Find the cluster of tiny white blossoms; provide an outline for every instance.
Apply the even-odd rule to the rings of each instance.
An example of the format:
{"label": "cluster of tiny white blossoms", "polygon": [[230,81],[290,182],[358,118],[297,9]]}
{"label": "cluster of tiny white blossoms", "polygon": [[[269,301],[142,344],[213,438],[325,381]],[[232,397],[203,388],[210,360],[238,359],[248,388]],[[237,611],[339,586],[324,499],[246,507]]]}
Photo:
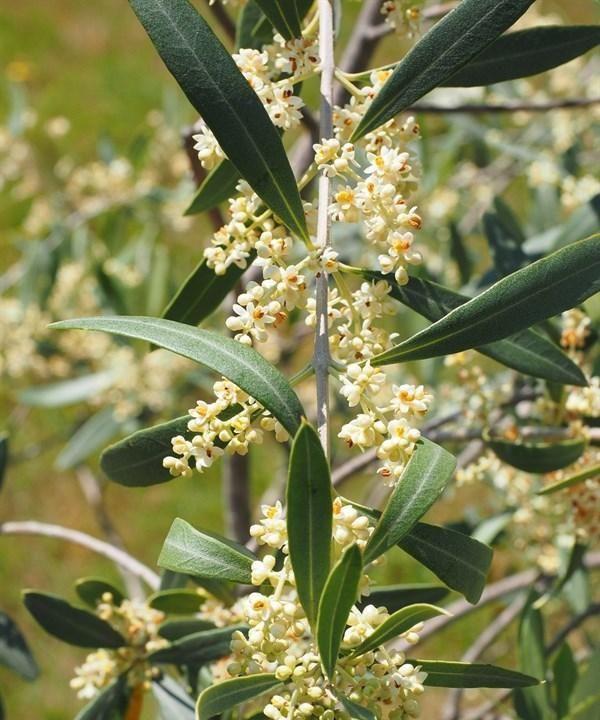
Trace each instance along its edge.
{"label": "cluster of tiny white blossoms", "polygon": [[83,664],[75,669],[75,676],[70,682],[70,686],[77,691],[77,697],[88,700],[94,697],[117,677],[126,673],[128,684],[132,687],[141,686],[148,689],[153,678],[160,674],[160,670],[151,666],[146,659],[149,654],[168,645],[168,641],[159,635],[159,628],[165,617],[164,613],[152,608],[145,602],[124,599],[116,605],[112,593],[108,592],[103,594],[95,610],[98,616],[109,623],[125,637],[127,645],[118,649],[100,649],[89,654]]}
{"label": "cluster of tiny white blossoms", "polygon": [[[276,440],[285,443],[289,438],[288,434],[281,424],[267,412],[252,398],[231,382],[224,378],[214,384],[213,389],[216,400],[210,404],[199,400],[196,407],[188,411],[191,417],[187,429],[194,434],[190,440],[180,435],[171,439],[174,456],[167,456],[163,461],[163,466],[168,469],[173,476],[190,476],[192,472],[191,459],[197,471],[201,472],[212,465],[214,461],[225,453],[243,455],[247,454],[250,443],[260,444],[263,440],[264,431],[273,432]],[[258,425],[252,423],[256,415],[261,415]]]}
{"label": "cluster of tiny white blossoms", "polygon": [[419,31],[420,27],[422,0],[388,0],[384,0],[381,9],[381,13],[384,17],[386,23],[395,31],[411,36]]}
{"label": "cluster of tiny white blossoms", "polygon": [[[273,45],[264,45],[261,50],[244,47],[232,56],[244,76],[263,104],[273,124],[278,127],[287,130],[298,126],[302,117],[301,110],[304,105],[302,99],[294,94],[294,86],[317,71],[319,63],[319,51],[314,39],[306,38],[286,40],[279,35],[275,35]],[[201,119],[196,125],[193,137],[196,143],[194,147],[202,164],[207,171],[213,169],[225,156],[213,133]]]}
{"label": "cluster of tiny white blossoms", "polygon": [[[419,715],[418,697],[422,694],[426,673],[406,662],[403,654],[382,648],[357,656],[346,656],[339,660],[340,671],[331,681],[324,675],[319,655],[304,612],[300,604],[287,551],[287,530],[283,507],[278,503],[274,506],[263,506],[263,519],[251,528],[252,537],[271,551],[252,564],[252,584],[260,588],[266,584],[272,586],[272,592],[264,593],[257,589],[243,600],[245,619],[250,628],[246,638],[241,632],[235,632],[232,641],[232,660],[227,668],[231,676],[242,676],[265,672],[274,673],[282,684],[278,692],[269,698],[262,712],[270,720],[303,720],[310,717],[319,717],[328,720],[338,718],[346,720],[350,717],[337,700],[336,693],[341,693],[353,701],[369,708],[378,719],[402,720]],[[339,557],[345,548],[354,543],[363,549],[373,529],[368,518],[338,498],[333,503],[333,541],[334,555]],[[386,608],[368,605],[351,609],[341,647],[348,650],[356,647],[389,617]],[[416,643],[421,624],[401,636],[409,643]],[[362,594],[368,593],[368,577],[364,577]]]}

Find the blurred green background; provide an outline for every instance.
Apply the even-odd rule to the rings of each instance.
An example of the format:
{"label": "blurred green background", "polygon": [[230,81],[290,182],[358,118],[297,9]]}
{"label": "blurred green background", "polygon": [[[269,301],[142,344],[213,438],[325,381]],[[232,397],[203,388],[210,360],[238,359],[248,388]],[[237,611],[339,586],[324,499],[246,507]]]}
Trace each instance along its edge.
{"label": "blurred green background", "polygon": [[[67,117],[72,125],[64,143],[77,162],[93,158],[101,138],[110,137],[119,151],[125,152],[152,109],[164,108],[183,123],[194,119],[194,113],[186,105],[124,0],[45,0],[20,0],[16,2],[0,2],[0,117],[5,118],[11,103],[11,87],[18,86],[41,121],[57,116]],[[65,593],[75,579],[84,575],[100,575],[119,581],[113,566],[76,546],[46,539],[5,537],[0,540],[0,607],[19,619],[42,669],[40,681],[29,685],[0,668],[0,686],[10,719],[41,718],[48,720],[66,720],[74,716],[80,704],[67,684],[73,668],[85,654],[48,637],[28,619],[20,604],[20,588],[28,587]],[[130,550],[143,561],[153,566],[161,543],[175,515],[217,531],[222,526],[221,486],[218,467],[202,476],[148,489],[129,490],[111,484],[106,498],[116,524]],[[61,523],[99,536],[99,528],[82,496],[74,473],[57,473],[51,466],[57,447],[30,461],[11,466],[0,502],[0,520],[32,518]],[[38,440],[37,427],[68,428],[78,411],[33,409],[22,416],[22,426],[31,428],[31,440]],[[560,12],[568,23],[591,22],[595,11],[592,0],[550,0],[537,3],[550,11]],[[487,610],[478,616],[478,621],[444,636],[443,655],[456,658],[489,617]],[[274,466],[269,446],[252,451],[255,497],[267,479],[259,468]],[[402,566],[395,582],[411,582],[428,579],[422,569],[416,578],[411,568]],[[177,241],[192,247],[204,231],[203,220],[197,220],[192,232]],[[0,392],[0,411],[7,416],[12,412]],[[46,137],[40,128],[39,145],[43,149]],[[439,509],[437,518],[453,509]],[[498,563],[494,574],[502,574]]]}

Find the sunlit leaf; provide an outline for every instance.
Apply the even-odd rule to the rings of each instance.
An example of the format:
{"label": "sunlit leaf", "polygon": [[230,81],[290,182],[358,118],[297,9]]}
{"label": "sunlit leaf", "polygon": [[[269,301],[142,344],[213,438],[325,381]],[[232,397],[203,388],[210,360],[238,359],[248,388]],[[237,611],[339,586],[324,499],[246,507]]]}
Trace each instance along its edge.
{"label": "sunlit leaf", "polygon": [[454,10],[449,13],[421,38],[398,65],[370,106],[350,141],[354,142],[367,133],[377,128],[414,103],[431,90],[441,85],[488,46],[517,20],[532,4],[534,0],[463,0]]}
{"label": "sunlit leaf", "polygon": [[332,530],[332,495],[329,466],[317,434],[309,424],[304,421],[294,440],[289,462],[289,474],[287,490],[287,520],[289,555],[294,573],[299,598],[311,625],[315,622],[322,592],[329,574]]}
{"label": "sunlit leaf", "polygon": [[257,194],[290,229],[307,242],[308,236],[300,195],[279,134],[258,97],[237,67],[232,57],[203,18],[187,0],[130,0],[131,5],[166,65],[194,107],[201,115],[214,134],[224,152]]}
{"label": "sunlit leaf", "polygon": [[506,34],[496,40],[474,59],[442,83],[447,87],[466,87],[488,85],[514,79],[531,76],[557,67],[589,51],[600,43],[600,28],[596,26],[544,26],[532,28]]}
{"label": "sunlit leaf", "polygon": [[282,683],[272,674],[254,674],[217,683],[204,690],[199,696],[196,711],[196,720],[209,720],[214,717],[241,704],[273,690]]}
{"label": "sunlit leaf", "polygon": [[295,434],[304,412],[299,400],[287,381],[280,372],[257,352],[228,337],[169,320],[131,316],[127,317],[101,317],[62,321],[51,326],[60,329],[84,329],[102,331],[143,340],[181,355],[204,365],[225,376],[254,398],[272,413],[290,434]]}
{"label": "sunlit leaf", "polygon": [[371,635],[355,648],[352,649],[352,655],[360,655],[370,651],[406,632],[419,623],[436,616],[443,614],[448,614],[444,609],[428,604],[414,604],[401,609],[393,613],[380,625],[375,629]]}
{"label": "sunlit leaf", "polygon": [[343,554],[341,558],[331,571],[322,594],[318,612],[316,638],[323,666],[329,678],[333,677],[340,646],[351,608],[357,600],[363,565],[360,551],[356,545],[351,545]]}
{"label": "sunlit leaf", "polygon": [[173,522],[163,545],[158,561],[160,567],[195,576],[242,583],[250,583],[252,562],[257,558],[242,546],[215,534],[197,530],[184,520],[176,518]]}
{"label": "sunlit leaf", "polygon": [[600,465],[594,465],[571,475],[562,480],[556,482],[546,486],[537,493],[541,495],[551,494],[579,484],[589,479],[600,476]]}
{"label": "sunlit leaf", "polygon": [[581,303],[600,289],[600,233],[568,246],[502,279],[474,298],[453,310],[444,317],[407,340],[375,357],[372,364],[379,365],[451,354],[500,340]]}
{"label": "sunlit leaf", "polygon": [[402,540],[438,498],[453,474],[456,464],[455,458],[443,448],[422,437],[419,442],[401,477],[397,483],[367,544],[365,551],[365,562],[371,562]]}
{"label": "sunlit leaf", "polygon": [[424,684],[431,687],[462,688],[514,688],[534,686],[539,684],[539,680],[534,677],[493,665],[445,661],[436,661],[416,659],[407,661],[420,668],[429,674]]}
{"label": "sunlit leaf", "polygon": [[[520,372],[562,384],[586,385],[587,381],[581,369],[555,344],[532,329],[525,329],[504,339],[476,348],[478,352]],[[431,281],[419,278],[411,277],[406,285],[401,286],[379,273],[366,271],[362,273],[366,278],[374,280],[385,279],[391,286],[391,296],[433,322],[441,319],[451,311],[467,302],[470,298]]]}

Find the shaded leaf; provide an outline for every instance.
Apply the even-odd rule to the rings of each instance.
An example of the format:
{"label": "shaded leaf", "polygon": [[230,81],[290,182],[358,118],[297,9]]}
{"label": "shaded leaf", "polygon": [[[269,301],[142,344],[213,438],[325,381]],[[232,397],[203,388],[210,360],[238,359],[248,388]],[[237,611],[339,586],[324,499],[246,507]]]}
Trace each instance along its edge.
{"label": "shaded leaf", "polygon": [[111,593],[114,605],[120,605],[125,598],[124,594],[118,589],[111,584],[101,579],[93,578],[83,578],[77,580],[75,584],[75,591],[82,601],[92,608],[96,608],[97,604],[102,601],[102,596],[106,593]]}
{"label": "shaded leaf", "polygon": [[83,402],[109,388],[117,378],[118,374],[114,369],[104,371],[50,384],[33,386],[23,391],[19,396],[20,401],[28,405],[43,407],[56,407]]}
{"label": "shaded leaf", "polygon": [[351,142],[374,130],[414,103],[431,90],[441,85],[481,52],[516,21],[532,4],[534,0],[464,0],[457,7],[436,24],[418,41],[398,65],[370,106],[352,137]]}
{"label": "shaded leaf", "polygon": [[367,544],[365,551],[365,563],[371,562],[401,541],[438,498],[453,474],[457,460],[443,448],[422,437],[419,442],[400,479],[396,485],[376,526]]}
{"label": "shaded leaf", "polygon": [[405,341],[374,358],[373,366],[450,354],[500,340],[543,320],[558,314],[581,303],[600,289],[600,233],[566,247],[502,279],[474,298],[453,310],[437,322]]}
{"label": "shaded leaf", "polygon": [[59,329],[85,329],[102,331],[144,340],[198,362],[225,376],[254,398],[274,415],[289,433],[294,434],[297,430],[304,412],[299,400],[283,375],[256,351],[237,342],[230,338],[169,320],[131,316],[127,317],[102,317],[63,321],[50,326]]}
{"label": "shaded leaf", "polygon": [[538,492],[539,495],[551,494],[579,484],[588,479],[600,476],[600,465],[595,465],[569,476],[564,479],[548,485]]}
{"label": "shaded leaf", "polygon": [[445,661],[435,661],[415,659],[407,661],[427,672],[428,676],[424,684],[431,687],[462,688],[509,688],[527,687],[539,684],[539,680],[534,677],[493,665]]}
{"label": "shaded leaf", "polygon": [[126,639],[108,623],[90,612],[73,606],[63,599],[53,595],[32,591],[25,591],[23,597],[24,604],[36,621],[50,634],[66,643],[80,647],[91,648],[105,648],[116,649],[127,645]]}
{"label": "shaded leaf", "polygon": [[415,604],[401,609],[393,613],[380,625],[375,629],[371,635],[367,638],[357,647],[352,649],[352,656],[360,655],[370,651],[406,632],[419,623],[436,616],[443,614],[449,615],[444,609],[428,604]]}
{"label": "shaded leaf", "polygon": [[587,445],[586,439],[579,438],[550,443],[546,442],[513,442],[499,438],[493,438],[488,434],[484,434],[484,439],[487,446],[492,449],[496,456],[509,465],[526,472],[543,474],[564,468],[574,463],[583,453]]}
{"label": "shaded leaf", "polygon": [[121,423],[115,419],[114,407],[106,407],[88,418],[72,435],[55,460],[55,467],[60,470],[65,470],[75,467],[80,464],[93,453],[105,445],[120,429]]}
{"label": "shaded leaf", "polygon": [[358,604],[361,608],[370,603],[376,607],[385,606],[388,612],[392,613],[399,609],[415,603],[433,603],[441,600],[448,595],[449,591],[447,587],[429,584],[408,584],[404,585],[374,586],[370,588],[369,595]]}
{"label": "shaded leaf", "polygon": [[313,0],[256,0],[257,4],[272,24],[283,37],[288,40],[301,37],[302,29],[301,23],[313,2]]}
{"label": "shaded leaf", "polygon": [[207,620],[194,618],[187,620],[175,620],[166,622],[161,625],[158,631],[160,636],[172,641],[178,640],[191,635],[213,629],[215,629],[215,625]]}
{"label": "shaded leaf", "polygon": [[131,5],[166,65],[177,81],[191,103],[211,129],[226,155],[258,195],[288,227],[307,242],[308,236],[300,195],[279,134],[259,99],[237,67],[230,54],[201,16],[187,0],[130,0]]}
{"label": "shaded leaf", "polygon": [[485,586],[493,554],[490,547],[462,533],[450,529],[424,523],[418,523],[399,544],[402,549],[430,570],[450,588],[459,592],[471,603],[478,603]]}
{"label": "shaded leaf", "polygon": [[185,434],[190,417],[184,416],[150,428],[140,430],[105,449],[100,458],[100,465],[105,474],[114,482],[129,487],[150,486],[175,479],[163,465],[163,459],[172,452],[171,439],[176,436]]}
{"label": "shaded leaf", "polygon": [[598,686],[598,677],[600,677],[600,649],[595,649],[592,654],[583,664],[580,668],[579,677],[571,698],[570,712],[567,716],[568,720],[597,720],[600,703],[600,694]]}
{"label": "shaded leaf", "polygon": [[357,599],[363,564],[360,550],[355,544],[346,549],[341,558],[331,571],[322,594],[318,612],[316,635],[317,644],[323,667],[329,678],[333,677],[335,667],[343,634],[347,623],[350,611]]}
{"label": "shaded leaf", "polygon": [[152,594],[147,600],[148,605],[153,608],[168,614],[192,614],[198,612],[206,599],[204,595],[194,590],[176,589],[167,589]]}
{"label": "shaded leaf", "polygon": [[353,720],[377,720],[377,716],[372,712],[366,708],[351,701],[347,698],[342,696],[338,698]]}
{"label": "shaded leaf", "polygon": [[[184,282],[163,313],[164,318],[177,321],[191,325],[197,325],[218,309],[222,302],[233,289],[246,271],[233,263],[223,275],[217,275],[207,264],[204,258],[196,267]],[[249,267],[255,256],[254,252],[248,260]]]}
{"label": "shaded leaf", "polygon": [[189,664],[197,666],[206,662],[210,662],[231,654],[231,639],[234,632],[248,629],[243,625],[231,625],[227,627],[205,630],[173,641],[169,646],[153,652],[149,657],[151,662],[181,665]]}
{"label": "shaded leaf", "polygon": [[256,0],[248,0],[241,10],[238,19],[236,26],[236,49],[245,48],[249,48],[261,50],[263,45],[272,43],[274,31],[273,27],[260,8]]}
{"label": "shaded leaf", "polygon": [[251,583],[251,566],[256,557],[242,546],[215,534],[197,530],[184,520],[176,518],[173,522],[163,545],[158,561],[159,566],[170,570],[200,577],[205,577],[242,583]]}
{"label": "shaded leaf", "polygon": [[0,664],[7,667],[18,674],[26,680],[35,680],[39,674],[39,669],[25,638],[16,624],[6,613],[0,611]]}
{"label": "shaded leaf", "polygon": [[132,690],[128,686],[125,676],[121,676],[102,691],[76,715],[75,720],[122,720],[127,708],[129,700]]}
{"label": "shaded leaf", "polygon": [[[580,368],[555,344],[531,329],[525,329],[504,339],[476,348],[478,352],[522,373],[564,384],[586,385],[587,381]],[[391,282],[391,296],[433,322],[441,319],[451,311],[467,302],[470,298],[430,281],[412,277],[406,285],[402,286]],[[367,271],[362,273],[367,278],[376,280],[387,279],[383,274]]]}
{"label": "shaded leaf", "polygon": [[531,76],[557,67],[589,51],[600,43],[600,28],[596,26],[542,26],[514,32],[504,35],[496,40],[474,59],[442,84],[447,87],[467,87],[487,85],[514,79]]}
{"label": "shaded leaf", "polygon": [[[535,601],[539,598],[536,593],[532,592],[529,598],[528,603],[522,613],[519,628],[519,665],[524,672],[534,675],[542,680],[546,677],[547,668],[545,650],[543,620],[540,610],[535,607]],[[537,687],[519,691],[515,697],[515,705],[521,715],[524,711],[528,720],[545,720],[554,717],[550,707],[547,684]]]}
{"label": "shaded leaf", "polygon": [[189,216],[201,213],[211,209],[224,202],[235,195],[236,191],[236,187],[240,179],[240,174],[233,164],[228,160],[224,158],[205,178],[190,204],[184,213],[184,216]]}
{"label": "shaded leaf", "polygon": [[272,674],[257,674],[223,681],[209,687],[200,694],[196,708],[196,720],[209,720],[215,716],[263,694],[271,691],[282,683]]}
{"label": "shaded leaf", "polygon": [[289,463],[289,475],[287,489],[287,521],[289,556],[294,573],[299,599],[312,626],[316,620],[320,598],[329,574],[331,550],[332,524],[332,495],[329,466],[317,433],[308,423],[303,422],[293,442]]}
{"label": "shaded leaf", "polygon": [[496,272],[501,278],[517,270],[528,263],[528,258],[522,250],[520,238],[516,237],[511,227],[507,227],[501,216],[495,213],[484,213],[483,218],[484,231],[492,252]]}
{"label": "shaded leaf", "polygon": [[568,714],[571,696],[577,683],[578,675],[577,665],[570,647],[565,641],[561,646],[553,662],[553,673],[556,703],[556,711],[557,719],[559,720]]}

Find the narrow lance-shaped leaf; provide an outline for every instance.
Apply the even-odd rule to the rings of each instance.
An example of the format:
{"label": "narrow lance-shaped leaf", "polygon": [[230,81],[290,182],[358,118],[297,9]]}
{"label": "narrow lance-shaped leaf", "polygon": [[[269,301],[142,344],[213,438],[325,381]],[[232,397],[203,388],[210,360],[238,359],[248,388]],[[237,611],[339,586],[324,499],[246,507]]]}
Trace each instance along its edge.
{"label": "narrow lance-shaped leaf", "polygon": [[175,717],[178,720],[195,720],[195,702],[186,692],[182,686],[167,674],[163,674],[162,679],[152,682],[152,692],[159,709],[161,720],[173,720]]}
{"label": "narrow lance-shaped leaf", "polygon": [[100,463],[102,469],[111,480],[125,486],[132,487],[148,486],[170,481],[174,479],[167,468],[163,468],[162,460],[172,452],[171,439],[176,436],[185,434],[190,417],[184,416],[156,426],[138,431],[105,449],[101,456]]}
{"label": "narrow lance-shaped leaf", "polygon": [[340,701],[353,720],[377,720],[377,716],[372,712],[366,708],[353,702],[347,698],[343,697],[339,697]]}
{"label": "narrow lance-shaped leaf", "polygon": [[14,621],[5,613],[0,611],[0,665],[6,666],[27,680],[33,680],[39,675],[39,669],[25,638]]}
{"label": "narrow lance-shaped leaf", "polygon": [[106,593],[110,593],[112,600],[115,605],[120,605],[125,598],[124,594],[118,589],[111,584],[102,579],[92,578],[81,578],[75,582],[75,590],[80,599],[94,609],[102,599],[102,596]]}
{"label": "narrow lance-shaped leaf", "polygon": [[196,720],[209,720],[213,717],[271,691],[282,683],[273,674],[257,674],[228,680],[212,685],[203,691],[199,696],[196,708]]}
{"label": "narrow lance-shaped leaf", "polygon": [[205,600],[204,593],[190,589],[174,588],[172,589],[160,590],[147,598],[147,604],[151,607],[168,614],[191,614],[198,613]]}
{"label": "narrow lance-shaped leaf", "polygon": [[556,701],[556,706],[557,720],[564,717],[568,714],[571,696],[577,682],[578,674],[577,665],[575,659],[568,643],[564,642],[558,652],[553,664],[553,673]]}
{"label": "narrow lance-shaped leaf", "polygon": [[31,591],[25,591],[24,596],[24,604],[36,621],[50,634],[66,643],[80,647],[91,648],[107,648],[116,649],[127,645],[126,639],[108,623],[97,616],[85,610],[73,606],[63,599],[53,595]]}
{"label": "narrow lance-shaped leaf", "polygon": [[417,334],[373,359],[373,366],[451,354],[497,341],[580,304],[600,289],[600,233],[566,247],[500,280],[482,293],[449,313],[443,318]]}
{"label": "narrow lance-shaped leaf", "polygon": [[352,545],[346,550],[337,564],[332,569],[322,594],[318,612],[316,639],[323,666],[329,678],[333,677],[335,667],[343,635],[348,619],[350,611],[357,599],[363,565],[360,551],[356,545]]}
{"label": "narrow lance-shaped leaf", "polygon": [[414,452],[390,497],[369,541],[365,550],[365,562],[371,562],[402,540],[437,499],[453,474],[456,464],[455,458],[443,448],[423,438],[418,443]]}
{"label": "narrow lance-shaped leaf", "polygon": [[197,576],[242,583],[251,583],[251,564],[257,558],[244,547],[215,534],[197,530],[184,520],[176,517],[166,538],[158,560],[158,566],[175,571]]}
{"label": "narrow lance-shaped leaf", "polygon": [[231,56],[202,17],[187,0],[130,0],[131,5],[165,63],[196,110],[200,113],[228,157],[257,194],[290,229],[307,242],[308,236],[300,195],[279,134],[259,99],[237,67]]}
{"label": "narrow lance-shaped leaf", "polygon": [[359,655],[368,652],[406,632],[419,623],[436,616],[443,614],[448,614],[444,609],[428,604],[416,604],[401,609],[392,614],[389,618],[376,628],[374,632],[357,647],[352,650],[352,655]]}
{"label": "narrow lance-shaped leaf", "polygon": [[294,440],[290,457],[287,493],[287,521],[289,556],[294,573],[299,598],[311,625],[315,622],[322,592],[329,574],[332,530],[332,496],[329,466],[317,433],[304,421]]}
{"label": "narrow lance-shaped leaf", "polygon": [[364,607],[367,603],[377,606],[385,606],[388,612],[392,613],[409,605],[423,603],[429,604],[440,601],[448,595],[449,589],[443,586],[423,583],[419,584],[372,586],[368,595],[359,603],[359,607]]}
{"label": "narrow lance-shaped leaf", "polygon": [[585,469],[580,472],[570,475],[564,479],[548,485],[537,493],[541,495],[551,494],[579,484],[591,478],[600,477],[600,465],[595,465]]}
{"label": "narrow lance-shaped leaf", "polygon": [[[502,340],[475,348],[478,352],[522,373],[554,382],[582,386],[587,385],[587,381],[582,371],[557,345],[533,330],[525,329]],[[369,271],[362,271],[363,276],[372,280],[386,280],[391,286],[390,295],[397,300],[433,322],[441,319],[452,310],[468,302],[470,298],[441,285],[424,279],[411,277],[406,285],[401,286],[380,273]]]}
{"label": "narrow lance-shaped leaf", "polygon": [[301,403],[283,375],[257,352],[227,337],[172,321],[161,319],[131,316],[127,317],[101,317],[62,321],[50,326],[61,329],[83,329],[103,331],[147,341],[200,363],[225,376],[254,398],[274,415],[289,433],[295,434],[300,424],[300,420],[304,413]]}
{"label": "narrow lance-shaped leaf", "polygon": [[446,87],[464,87],[481,86],[534,75],[557,67],[589,51],[600,43],[600,26],[543,26],[510,33],[498,38],[481,53],[456,73],[442,83]]}
{"label": "narrow lance-shaped leaf", "polygon": [[558,442],[512,442],[485,434],[484,439],[486,444],[494,453],[498,457],[509,465],[529,473],[548,473],[564,468],[574,463],[583,453],[587,445],[586,439],[579,438],[566,440]]}
{"label": "narrow lance-shaped leaf", "polygon": [[424,684],[431,687],[462,688],[503,688],[508,689],[538,685],[540,681],[536,678],[525,674],[493,665],[445,661],[435,661],[415,659],[406,661],[419,667],[428,674]]}
{"label": "narrow lance-shaped leaf", "polygon": [[121,424],[115,417],[114,407],[110,406],[99,411],[87,419],[72,435],[57,457],[55,463],[55,467],[60,470],[65,470],[75,467],[80,464],[93,453],[97,452],[110,441],[121,428]]}
{"label": "narrow lance-shaped leaf", "polygon": [[112,369],[104,371],[54,383],[30,387],[20,394],[19,398],[24,404],[41,407],[56,407],[83,402],[109,388],[115,381],[119,373]]}
{"label": "narrow lance-shaped leaf", "polygon": [[192,635],[209,630],[215,629],[215,625],[207,620],[192,618],[194,619],[173,620],[162,623],[158,631],[159,635],[167,639],[172,642],[186,637]]}
{"label": "narrow lance-shaped leaf", "polygon": [[239,14],[236,25],[236,40],[235,44],[237,51],[241,48],[249,48],[261,50],[263,45],[268,44],[272,42],[274,31],[272,24],[267,18],[255,0],[248,0],[243,6]]}
{"label": "narrow lance-shaped leaf", "polygon": [[432,572],[452,589],[463,594],[468,601],[473,604],[478,602],[484,590],[493,555],[492,548],[460,532],[446,528],[419,522],[399,543],[400,547]]}
{"label": "narrow lance-shaped leaf", "polygon": [[[206,259],[203,259],[186,279],[162,314],[164,318],[177,321],[191,325],[196,325],[200,323],[213,313],[236,285],[247,268],[241,268],[233,264],[221,275],[217,275],[212,267],[208,266]],[[248,259],[248,266],[253,262],[255,255],[254,252]]]}
{"label": "narrow lance-shaped leaf", "polygon": [[242,625],[231,625],[226,627],[206,630],[175,640],[168,646],[152,653],[149,657],[150,662],[181,665],[190,664],[199,665],[207,662],[211,662],[231,654],[231,640],[234,632],[248,629]]}
{"label": "narrow lance-shaped leaf", "polygon": [[311,5],[313,0],[255,0],[270,21],[282,36],[286,39],[290,39],[300,37],[301,33],[301,21]]}
{"label": "narrow lance-shaped leaf", "polygon": [[229,160],[225,159],[208,174],[202,183],[191,203],[185,211],[184,215],[189,216],[210,210],[234,195],[240,178],[240,174],[233,164]]}
{"label": "narrow lance-shaped leaf", "polygon": [[516,21],[532,4],[534,0],[464,0],[458,6],[427,32],[398,65],[370,106],[351,139],[353,142],[386,122],[457,72],[462,67],[481,52]]}

